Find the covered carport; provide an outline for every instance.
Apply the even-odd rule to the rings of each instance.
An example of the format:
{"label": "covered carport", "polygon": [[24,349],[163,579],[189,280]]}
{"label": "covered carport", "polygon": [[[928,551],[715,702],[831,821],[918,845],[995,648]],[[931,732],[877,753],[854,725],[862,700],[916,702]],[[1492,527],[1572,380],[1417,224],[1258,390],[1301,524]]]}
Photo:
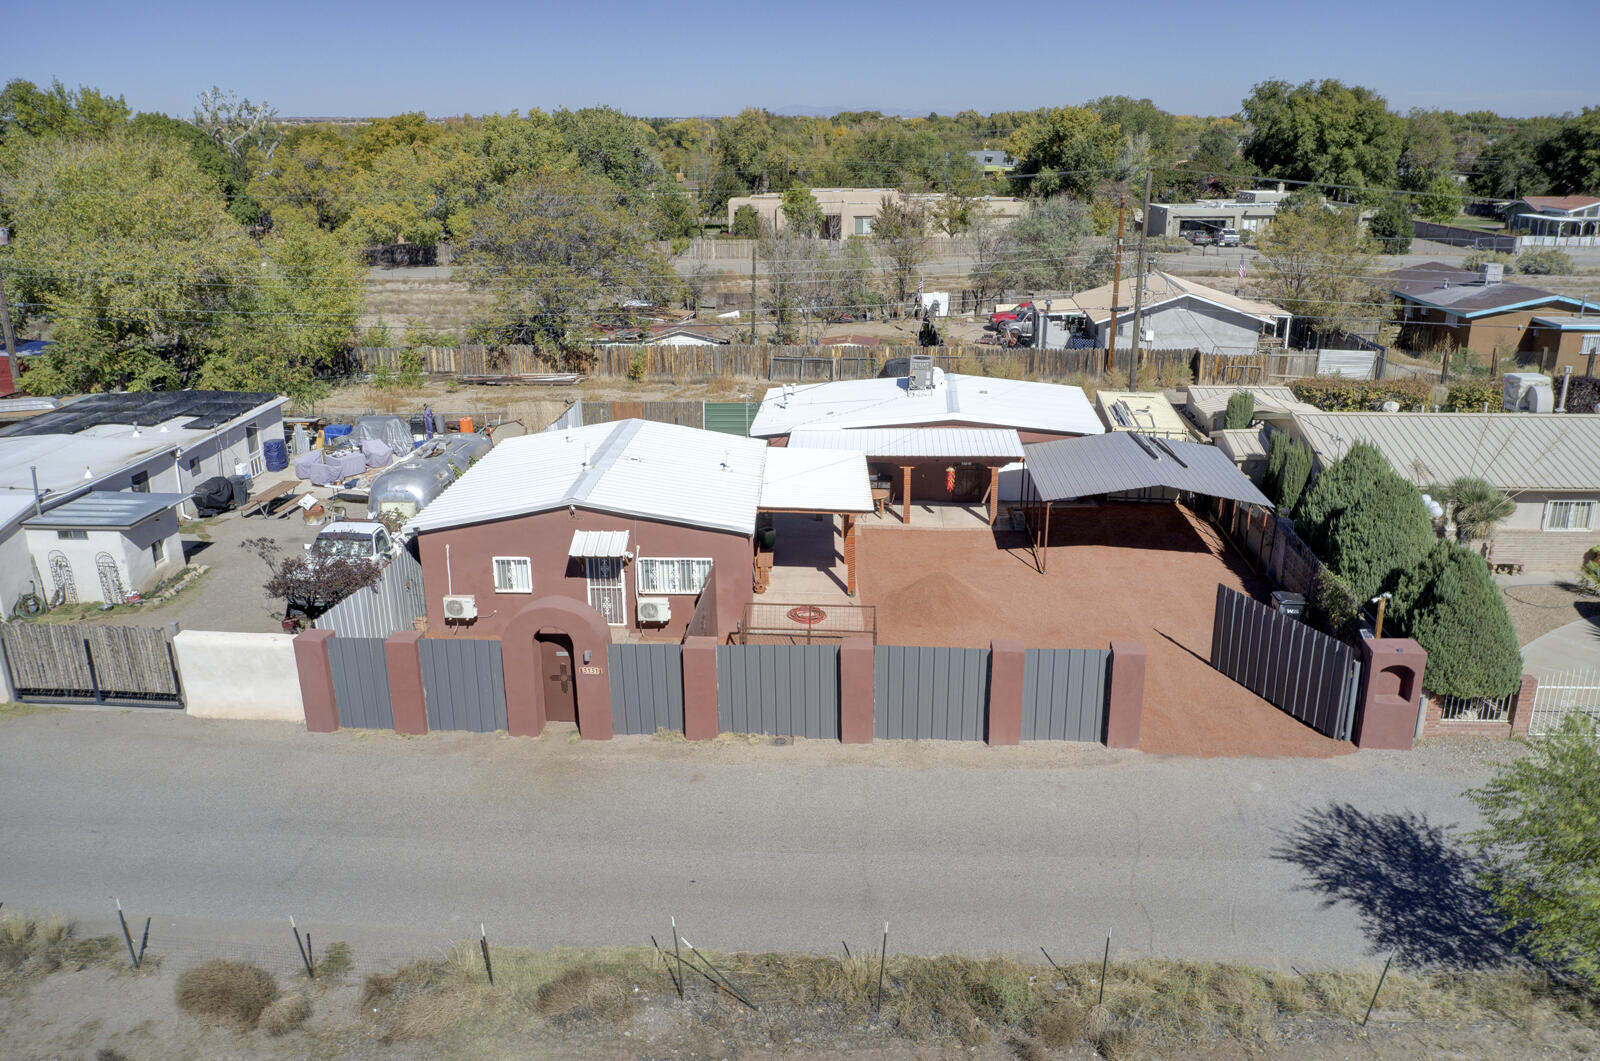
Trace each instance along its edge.
{"label": "covered carport", "polygon": [[1208,496],[1272,508],[1271,503],[1223,452],[1209,445],[1156,438],[1135,432],[1119,432],[1097,436],[1025,445],[1027,472],[1023,486],[1023,506],[1035,565],[1041,574],[1047,571],[1051,516],[1056,505],[1100,497],[1139,501],[1176,501],[1187,495]]}
{"label": "covered carport", "polygon": [[[866,459],[861,451],[845,449],[831,450],[768,447],[765,457],[758,513],[840,517],[843,560],[846,568],[846,592],[853,597],[856,591],[856,553],[857,519],[873,509]],[[764,591],[775,553],[763,549],[758,539],[755,561],[755,584],[759,591]]]}
{"label": "covered carport", "polygon": [[902,523],[909,523],[911,500],[953,502],[976,501],[987,506],[989,524],[994,525],[998,510],[1000,469],[1023,459],[1024,447],[1018,431],[1009,428],[881,427],[877,428],[797,429],[790,435],[788,449],[862,452],[873,476],[874,498],[884,504],[892,502],[897,489]]}

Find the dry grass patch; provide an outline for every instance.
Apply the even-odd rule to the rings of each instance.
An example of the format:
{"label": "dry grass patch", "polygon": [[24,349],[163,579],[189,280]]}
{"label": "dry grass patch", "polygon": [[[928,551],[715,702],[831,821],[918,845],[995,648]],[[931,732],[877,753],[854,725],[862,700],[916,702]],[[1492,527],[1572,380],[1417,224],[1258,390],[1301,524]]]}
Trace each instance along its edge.
{"label": "dry grass patch", "polygon": [[93,964],[110,964],[116,961],[120,941],[113,937],[77,938],[72,922],[59,918],[38,919],[5,912],[0,917],[0,990],[47,976],[63,968],[83,968]]}
{"label": "dry grass patch", "polygon": [[297,993],[279,998],[266,1008],[260,1018],[261,1027],[271,1036],[282,1036],[301,1027],[312,1016],[312,1005],[310,999],[304,994]]}
{"label": "dry grass patch", "polygon": [[224,959],[213,959],[184,970],[179,976],[175,991],[175,1000],[179,1008],[197,1018],[229,1021],[244,1029],[254,1029],[267,1009],[278,997],[276,978],[269,972],[247,962]]}

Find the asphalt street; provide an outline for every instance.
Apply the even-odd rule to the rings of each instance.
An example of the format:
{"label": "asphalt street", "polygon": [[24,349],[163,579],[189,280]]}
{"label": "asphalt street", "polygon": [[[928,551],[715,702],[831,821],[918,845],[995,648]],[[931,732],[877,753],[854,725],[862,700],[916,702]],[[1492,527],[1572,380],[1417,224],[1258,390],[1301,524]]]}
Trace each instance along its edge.
{"label": "asphalt street", "polygon": [[[1374,925],[1387,900],[1414,892],[1418,859],[1440,859],[1439,836],[1410,836],[1471,821],[1471,806],[1460,794],[1490,771],[1466,745],[1435,745],[1413,754],[1365,752],[1328,760],[1180,759],[1061,743],[1002,749],[935,741],[846,747],[825,743],[696,745],[624,737],[607,744],[452,734],[418,738],[352,731],[312,736],[296,725],[195,720],[174,712],[66,710],[0,720],[0,898],[8,911],[65,913],[94,932],[114,929],[113,895],[137,916],[154,915],[156,935],[232,940],[287,937],[287,915],[317,926],[320,939],[384,941],[386,948],[475,936],[481,921],[500,942],[539,945],[645,944],[675,916],[699,947],[833,951],[842,940],[871,945],[887,919],[895,951],[1036,953],[1043,944],[1056,959],[1098,957],[1109,927],[1117,954],[1246,960],[1274,966],[1366,962],[1389,943]],[[1306,866],[1336,865],[1347,880],[1313,882]]]}

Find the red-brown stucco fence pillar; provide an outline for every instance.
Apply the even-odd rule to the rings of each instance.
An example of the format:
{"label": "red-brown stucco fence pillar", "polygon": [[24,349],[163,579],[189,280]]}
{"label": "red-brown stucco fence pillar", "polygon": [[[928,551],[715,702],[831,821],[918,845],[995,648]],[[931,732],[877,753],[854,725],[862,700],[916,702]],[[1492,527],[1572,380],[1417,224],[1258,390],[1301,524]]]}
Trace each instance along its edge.
{"label": "red-brown stucco fence pillar", "polygon": [[408,735],[426,735],[429,731],[420,663],[420,641],[423,634],[413,631],[403,631],[392,635],[385,640],[384,650],[395,732]]}
{"label": "red-brown stucco fence pillar", "polygon": [[293,645],[307,729],[311,732],[324,733],[337,731],[340,726],[327,642],[336,635],[330,630],[312,630],[296,635]]}
{"label": "red-brown stucco fence pillar", "polygon": [[1146,648],[1139,642],[1115,641],[1110,643],[1111,659],[1105,723],[1105,742],[1108,748],[1138,749],[1139,743],[1147,661]]}
{"label": "red-brown stucco fence pillar", "polygon": [[1016,745],[1020,743],[1025,661],[1025,648],[1019,640],[996,640],[991,643],[988,691],[987,742],[990,746]]}
{"label": "red-brown stucco fence pillar", "polygon": [[684,732],[686,739],[694,741],[715,739],[719,732],[716,639],[708,636],[694,636],[686,639],[682,649],[682,665]]}
{"label": "red-brown stucco fence pillar", "polygon": [[875,649],[871,639],[862,636],[842,639],[839,658],[840,704],[840,739],[843,744],[863,744],[873,742],[875,726],[874,703],[874,677]]}
{"label": "red-brown stucco fence pillar", "polygon": [[1417,728],[1417,698],[1422,689],[1427,653],[1416,641],[1408,638],[1362,639],[1360,646],[1363,658],[1362,688],[1354,731],[1354,741],[1358,747],[1398,750],[1409,750],[1413,747]]}
{"label": "red-brown stucco fence pillar", "polygon": [[1529,736],[1531,720],[1539,680],[1532,675],[1524,674],[1518,691],[1512,705],[1509,718],[1512,735],[1525,738]]}

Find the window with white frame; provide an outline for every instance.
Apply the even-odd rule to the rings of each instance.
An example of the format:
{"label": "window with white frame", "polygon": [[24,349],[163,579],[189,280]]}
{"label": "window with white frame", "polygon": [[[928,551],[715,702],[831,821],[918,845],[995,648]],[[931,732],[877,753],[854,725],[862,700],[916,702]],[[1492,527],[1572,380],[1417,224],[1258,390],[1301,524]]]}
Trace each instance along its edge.
{"label": "window with white frame", "polygon": [[1551,501],[1548,506],[1546,514],[1545,529],[1555,531],[1589,531],[1593,526],[1594,501]]}
{"label": "window with white frame", "polygon": [[854,235],[859,236],[864,236],[871,235],[873,231],[873,218],[869,216],[863,217],[858,216],[854,220]]}
{"label": "window with white frame", "polygon": [[155,565],[159,565],[163,563],[166,555],[164,542],[158,539],[152,544],[151,549],[152,559]]}
{"label": "window with white frame", "polygon": [[636,563],[637,594],[698,594],[703,588],[712,566],[711,559],[657,558],[639,558]]}
{"label": "window with white frame", "polygon": [[531,593],[531,560],[526,557],[493,557],[494,588],[497,593]]}

